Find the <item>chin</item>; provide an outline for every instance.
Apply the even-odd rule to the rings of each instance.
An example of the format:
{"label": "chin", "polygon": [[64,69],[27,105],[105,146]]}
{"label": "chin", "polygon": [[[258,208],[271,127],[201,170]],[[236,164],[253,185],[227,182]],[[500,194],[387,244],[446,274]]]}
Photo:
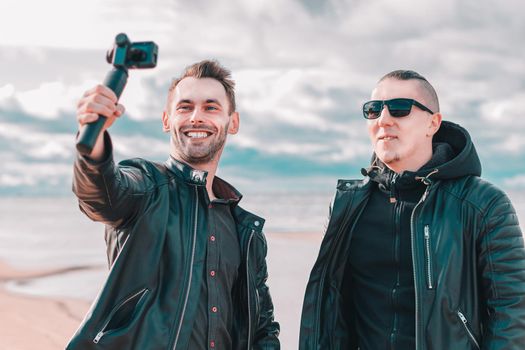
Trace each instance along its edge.
{"label": "chin", "polygon": [[395,154],[377,154],[376,152],[377,157],[386,165],[391,165],[397,163],[400,159],[399,155]]}

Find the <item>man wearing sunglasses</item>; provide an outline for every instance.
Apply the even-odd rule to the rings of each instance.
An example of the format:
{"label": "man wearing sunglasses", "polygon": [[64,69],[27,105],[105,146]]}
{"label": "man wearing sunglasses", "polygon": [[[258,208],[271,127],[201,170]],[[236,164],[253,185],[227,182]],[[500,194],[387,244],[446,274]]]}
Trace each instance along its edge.
{"label": "man wearing sunglasses", "polygon": [[434,89],[425,78],[413,71],[394,71],[384,76],[373,90],[371,100],[363,104],[363,115],[367,120],[368,132],[374,148],[371,166],[362,170],[364,180],[339,180],[326,232],[306,290],[301,326],[300,349],[355,349],[366,350],[389,349],[522,349],[525,345],[525,252],[522,235],[512,204],[502,191],[480,178],[482,167],[468,132],[459,125],[442,120],[437,96]]}

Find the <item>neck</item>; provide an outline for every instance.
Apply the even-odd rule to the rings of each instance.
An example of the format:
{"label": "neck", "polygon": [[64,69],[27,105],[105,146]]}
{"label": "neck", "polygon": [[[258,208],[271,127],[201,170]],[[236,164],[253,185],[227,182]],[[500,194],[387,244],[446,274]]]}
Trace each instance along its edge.
{"label": "neck", "polygon": [[206,188],[208,195],[209,199],[212,200],[217,199],[213,192],[212,188],[213,182],[217,169],[218,165],[216,161],[212,160],[206,163],[199,163],[197,164],[189,162],[183,159],[176,153],[172,153],[172,157],[178,161],[185,164],[189,165],[191,168],[207,172],[206,181]]}
{"label": "neck", "polygon": [[213,187],[213,182],[217,168],[216,165],[215,167],[207,169],[199,168],[197,169],[207,171],[206,184],[206,188],[210,201],[211,201],[217,198],[213,192],[212,185]]}

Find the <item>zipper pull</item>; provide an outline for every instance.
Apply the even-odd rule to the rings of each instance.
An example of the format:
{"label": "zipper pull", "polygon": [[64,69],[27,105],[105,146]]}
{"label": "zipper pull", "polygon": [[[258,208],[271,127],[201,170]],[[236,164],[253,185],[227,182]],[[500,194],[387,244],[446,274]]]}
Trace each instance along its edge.
{"label": "zipper pull", "polygon": [[395,191],[395,185],[398,173],[394,173],[392,177],[392,179],[390,183],[390,197],[389,199],[390,203],[396,203],[397,201],[397,200],[394,193]]}
{"label": "zipper pull", "polygon": [[97,344],[101,338],[103,336],[104,332],[100,331],[93,340],[94,343]]}
{"label": "zipper pull", "polygon": [[467,325],[467,320],[463,314],[459,311],[457,313],[462,322],[466,325]]}

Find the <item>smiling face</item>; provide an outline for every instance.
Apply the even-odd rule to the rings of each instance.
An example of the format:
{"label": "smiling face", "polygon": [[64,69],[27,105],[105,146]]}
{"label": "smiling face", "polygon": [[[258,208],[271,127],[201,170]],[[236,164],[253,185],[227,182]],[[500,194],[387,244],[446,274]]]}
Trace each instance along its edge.
{"label": "smiling face", "polygon": [[[367,120],[369,136],[372,142],[377,157],[386,165],[395,172],[400,173],[406,170],[417,171],[432,158],[432,137],[439,128],[442,118],[440,113],[431,114],[420,109],[416,106],[412,106],[411,112],[408,116],[397,118],[392,117],[385,105],[378,119]],[[410,98],[428,106],[429,102],[419,81],[414,79],[406,80],[400,80],[392,78],[380,81],[372,93],[371,100],[387,100],[397,98]]]}
{"label": "smiling face", "polygon": [[230,108],[225,89],[219,81],[211,78],[202,78],[186,77],[179,82],[172,93],[173,95],[171,101],[163,115],[163,130],[171,133],[171,155],[176,159],[191,165],[212,165],[216,167],[224,146],[227,134],[237,134],[239,123],[239,117],[237,112],[229,113]]}

